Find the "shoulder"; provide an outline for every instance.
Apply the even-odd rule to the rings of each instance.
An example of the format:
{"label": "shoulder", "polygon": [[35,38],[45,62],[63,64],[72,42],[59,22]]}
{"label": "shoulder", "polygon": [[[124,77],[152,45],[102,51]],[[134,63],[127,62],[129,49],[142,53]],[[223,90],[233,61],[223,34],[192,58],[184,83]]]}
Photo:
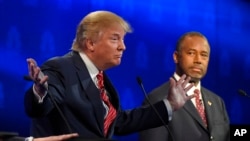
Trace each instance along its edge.
{"label": "shoulder", "polygon": [[224,100],[220,97],[221,96],[212,91],[204,87],[201,87],[202,94],[203,92],[205,96],[206,94],[208,97],[216,99],[220,101],[222,101]]}
{"label": "shoulder", "polygon": [[43,65],[47,66],[45,65],[50,66],[55,66],[53,67],[58,66],[66,66],[72,63],[74,61],[72,61],[74,57],[74,56],[78,55],[76,53],[71,51],[72,52],[69,52],[66,54],[62,56],[56,56],[49,59],[43,64]]}

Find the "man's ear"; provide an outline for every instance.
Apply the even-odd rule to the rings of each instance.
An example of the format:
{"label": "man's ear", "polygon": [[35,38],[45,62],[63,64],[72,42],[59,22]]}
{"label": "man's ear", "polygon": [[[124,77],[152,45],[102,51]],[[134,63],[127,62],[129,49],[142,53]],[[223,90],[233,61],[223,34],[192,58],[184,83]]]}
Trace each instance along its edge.
{"label": "man's ear", "polygon": [[95,43],[90,39],[86,39],[86,46],[88,50],[93,51],[94,51],[94,47]]}
{"label": "man's ear", "polygon": [[178,62],[178,55],[179,55],[177,51],[174,51],[173,56],[174,63],[177,64]]}

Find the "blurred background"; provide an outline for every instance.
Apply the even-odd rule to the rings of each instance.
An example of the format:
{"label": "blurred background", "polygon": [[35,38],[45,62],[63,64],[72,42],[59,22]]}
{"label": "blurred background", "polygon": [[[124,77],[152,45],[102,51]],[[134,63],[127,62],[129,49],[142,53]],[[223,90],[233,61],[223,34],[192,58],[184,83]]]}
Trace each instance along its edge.
{"label": "blurred background", "polygon": [[[211,57],[207,74],[202,81],[202,85],[216,93],[224,99],[228,112],[230,118],[231,124],[250,124],[250,98],[244,97],[238,94],[239,88],[250,94],[250,22],[250,0],[149,0],[52,0],[0,0],[0,131],[17,132],[22,136],[29,136],[30,119],[25,115],[23,100],[25,92],[33,83],[24,80],[22,77],[28,73],[26,58],[31,57],[37,60],[38,64],[42,64],[46,60],[51,57],[61,55],[69,51],[75,35],[76,28],[81,19],[89,12],[97,10],[109,10],[121,16],[131,24],[134,30],[133,33],[126,35],[125,42],[127,49],[124,54],[122,64],[118,67],[113,68],[108,71],[110,77],[119,93],[123,109],[128,109],[140,106],[144,98],[144,96],[136,80],[137,75],[142,78],[146,91],[149,92],[154,88],[167,81],[175,69],[172,56],[177,39],[184,33],[190,31],[198,31],[204,34],[208,38],[211,48]],[[138,140],[137,132],[131,135],[114,137],[121,141],[132,140]]]}

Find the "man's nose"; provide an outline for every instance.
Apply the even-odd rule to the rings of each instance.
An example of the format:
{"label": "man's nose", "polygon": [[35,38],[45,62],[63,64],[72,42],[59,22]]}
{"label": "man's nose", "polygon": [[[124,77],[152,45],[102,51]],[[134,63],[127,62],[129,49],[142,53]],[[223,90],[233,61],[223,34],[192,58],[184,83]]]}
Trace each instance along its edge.
{"label": "man's nose", "polygon": [[124,50],[122,51],[126,50],[126,46],[124,42],[122,41],[121,41],[118,47],[119,50]]}
{"label": "man's nose", "polygon": [[201,55],[197,54],[196,56],[195,54],[194,61],[196,63],[201,63]]}

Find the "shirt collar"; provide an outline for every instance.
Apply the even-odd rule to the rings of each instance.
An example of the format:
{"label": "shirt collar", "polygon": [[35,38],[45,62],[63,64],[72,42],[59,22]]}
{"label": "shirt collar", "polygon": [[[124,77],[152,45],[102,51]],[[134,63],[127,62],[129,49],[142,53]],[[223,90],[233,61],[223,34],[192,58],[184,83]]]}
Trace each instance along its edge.
{"label": "shirt collar", "polygon": [[95,65],[93,63],[84,52],[79,52],[81,58],[84,62],[90,75],[93,81],[95,79],[96,77],[96,76],[99,72],[99,71]]}
{"label": "shirt collar", "polygon": [[[201,86],[201,82],[199,81],[197,85],[198,86],[193,86],[188,92],[187,90],[187,95],[192,95],[195,89],[198,89],[200,92]],[[180,76],[175,72],[173,76],[177,81],[180,79]],[[189,84],[187,86],[191,84],[189,82]]]}

